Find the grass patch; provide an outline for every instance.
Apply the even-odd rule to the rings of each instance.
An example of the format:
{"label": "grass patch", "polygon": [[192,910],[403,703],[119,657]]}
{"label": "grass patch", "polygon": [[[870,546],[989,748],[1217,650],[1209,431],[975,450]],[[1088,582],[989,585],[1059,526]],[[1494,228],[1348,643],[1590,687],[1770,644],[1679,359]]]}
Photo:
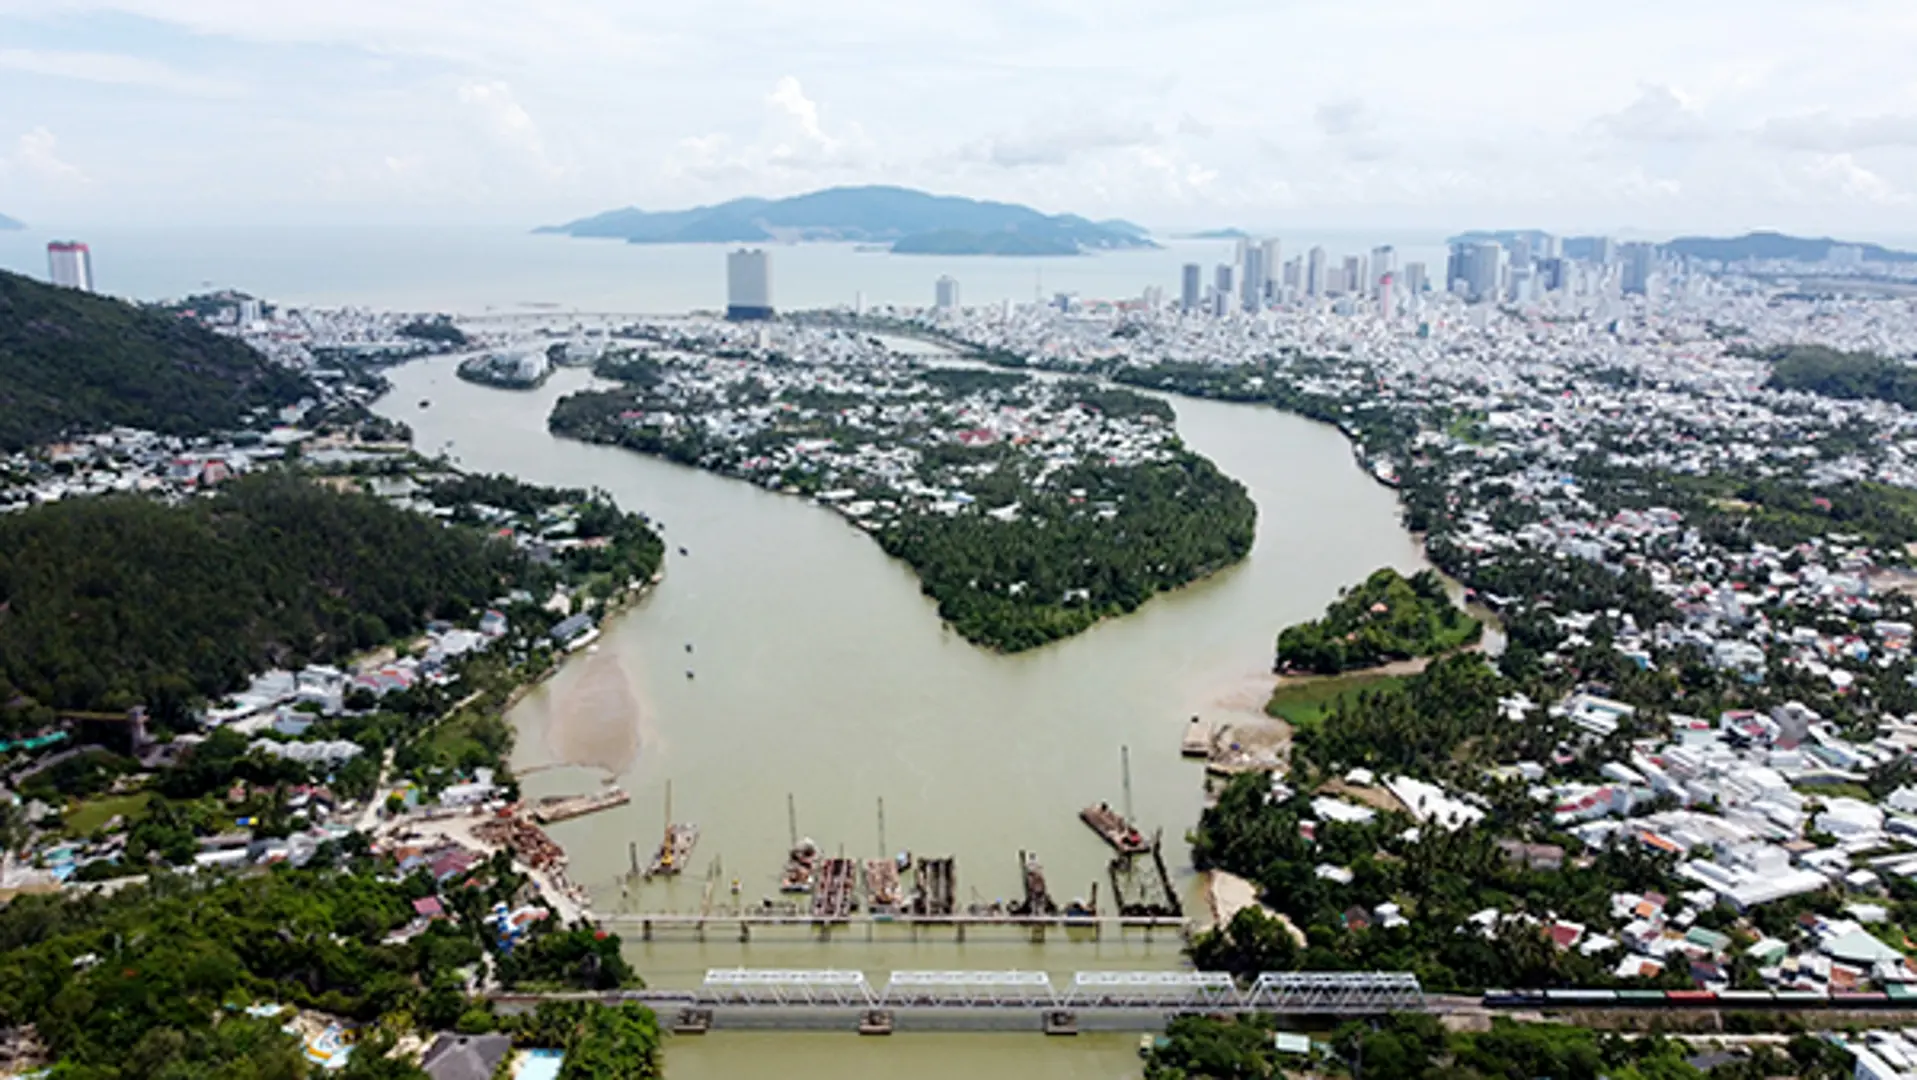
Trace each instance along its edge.
{"label": "grass patch", "polygon": [[1283,684],[1276,688],[1266,706],[1267,713],[1301,728],[1319,723],[1337,700],[1364,690],[1395,690],[1402,686],[1404,678],[1400,676],[1369,674],[1360,674],[1310,679],[1306,681]]}
{"label": "grass patch", "polygon": [[84,800],[71,809],[65,817],[65,823],[69,831],[77,835],[87,835],[99,828],[116,815],[122,815],[130,821],[143,813],[151,797],[150,793],[140,792],[121,796],[106,796]]}

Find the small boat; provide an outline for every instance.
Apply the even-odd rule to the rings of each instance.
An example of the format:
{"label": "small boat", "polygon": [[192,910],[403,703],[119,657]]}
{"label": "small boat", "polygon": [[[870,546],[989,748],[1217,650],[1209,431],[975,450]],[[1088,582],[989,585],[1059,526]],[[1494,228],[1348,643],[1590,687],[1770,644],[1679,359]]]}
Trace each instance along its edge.
{"label": "small boat", "polygon": [[736,897],[741,893],[741,881],[736,877],[731,880],[730,887],[731,894]]}
{"label": "small boat", "polygon": [[418,406],[421,409],[425,409],[430,407],[430,400],[426,399],[420,399]]}
{"label": "small boat", "polygon": [[679,554],[682,556],[686,556],[689,554],[687,548],[681,545],[678,549]]}
{"label": "small boat", "polygon": [[685,649],[686,653],[690,654],[694,651],[692,643],[685,643]]}
{"label": "small boat", "polygon": [[695,676],[693,670],[687,669],[685,673],[687,680],[693,680]]}

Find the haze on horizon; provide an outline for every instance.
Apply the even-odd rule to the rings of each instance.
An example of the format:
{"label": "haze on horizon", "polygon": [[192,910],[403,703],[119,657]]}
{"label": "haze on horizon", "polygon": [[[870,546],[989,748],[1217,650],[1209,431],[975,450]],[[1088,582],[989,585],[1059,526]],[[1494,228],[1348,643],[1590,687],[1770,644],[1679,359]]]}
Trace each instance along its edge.
{"label": "haze on horizon", "polygon": [[852,183],[890,183],[1169,227],[1516,227],[1656,233],[1775,229],[1865,239],[1917,237],[1917,80],[1905,72],[1917,45],[1917,8],[1905,0],[1614,2],[1597,9],[1496,0],[1225,0],[1184,6],[1121,0],[990,0],[937,6],[860,0],[664,5],[597,0],[331,0],[324,4],[262,4],[237,0],[0,0],[0,211],[36,224],[552,223],[627,204],[655,210]]}

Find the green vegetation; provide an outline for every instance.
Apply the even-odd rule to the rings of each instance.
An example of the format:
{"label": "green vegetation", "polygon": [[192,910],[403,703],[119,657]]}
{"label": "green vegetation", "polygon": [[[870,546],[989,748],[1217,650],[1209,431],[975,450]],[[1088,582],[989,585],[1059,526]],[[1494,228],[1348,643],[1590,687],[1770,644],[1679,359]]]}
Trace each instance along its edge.
{"label": "green vegetation", "polygon": [[[1449,1033],[1436,1016],[1400,1013],[1374,1023],[1344,1023],[1313,1051],[1312,1063],[1359,1075],[1371,1080],[1531,1080],[1538,1077],[1568,1080],[1700,1080],[1707,1075],[1687,1062],[1694,1052],[1685,1042],[1657,1035],[1627,1037],[1564,1024],[1515,1022],[1499,1017],[1488,1031]],[[1145,1080],[1266,1080],[1300,1068],[1307,1061],[1275,1051],[1270,1017],[1223,1019],[1184,1015],[1167,1027],[1167,1038],[1147,1056]],[[1759,1046],[1734,1062],[1717,1066],[1708,1075],[1718,1080],[1750,1080],[1781,1075],[1813,1080],[1843,1080],[1854,1069],[1848,1052],[1813,1036],[1799,1035],[1781,1047]]]}
{"label": "green vegetation", "polygon": [[1296,726],[1316,726],[1335,705],[1364,691],[1389,691],[1399,688],[1403,681],[1401,677],[1372,674],[1363,674],[1309,679],[1289,682],[1275,688],[1266,706],[1267,714],[1284,720]]}
{"label": "green vegetation", "polygon": [[[493,902],[510,898],[525,882],[498,858],[449,883],[443,895],[455,919],[437,922],[401,942],[390,937],[415,920],[410,901],[433,893],[433,882],[422,873],[397,881],[351,840],[302,871],[283,867],[253,878],[197,880],[164,875],[105,897],[21,896],[0,911],[0,1024],[33,1024],[65,1076],[85,1080],[197,1080],[204,1077],[308,1077],[295,1042],[279,1032],[280,1020],[259,1021],[239,1010],[250,1003],[271,1002],[312,1009],[366,1025],[353,1065],[337,1076],[413,1080],[424,1075],[416,1067],[379,1057],[392,1036],[413,1026],[486,1030],[499,1021],[463,993],[466,976],[492,946],[478,919]],[[650,1013],[635,1004],[609,1010],[572,1002],[519,1022],[521,1036],[540,1045],[583,1048],[581,1078],[657,1076],[657,1027]],[[554,929],[536,933],[523,949],[592,932]],[[564,986],[600,986],[604,982],[566,980]]]}
{"label": "green vegetation", "polygon": [[69,811],[65,818],[66,828],[74,834],[84,836],[101,827],[116,816],[131,820],[139,817],[152,797],[149,792],[137,792],[132,794],[84,800]]}
{"label": "green vegetation", "polygon": [[1780,348],[1762,355],[1773,364],[1771,377],[1765,385],[1778,390],[1803,390],[1829,397],[1848,399],[1873,399],[1895,403],[1908,408],[1917,408],[1917,368],[1904,361],[1867,353],[1848,353],[1821,346],[1798,345]]}
{"label": "green vegetation", "polygon": [[398,335],[450,347],[459,347],[468,344],[468,337],[447,317],[442,316],[437,318],[416,320],[399,328]]}
{"label": "green vegetation", "polygon": [[272,409],[319,395],[301,376],[276,365],[241,342],[211,332],[192,319],[175,318],[106,297],[51,286],[0,271],[0,452],[37,446],[66,435],[126,425],[181,436],[242,427],[257,410]]}
{"label": "green vegetation", "polygon": [[[1302,793],[1284,800],[1271,799],[1267,777],[1251,773],[1234,779],[1202,817],[1194,838],[1194,863],[1201,869],[1223,869],[1257,883],[1263,902],[1305,932],[1306,946],[1297,948],[1275,923],[1254,911],[1194,940],[1191,953],[1200,964],[1242,973],[1274,969],[1411,971],[1430,992],[1478,991],[1490,986],[1609,986],[1617,983],[1608,965],[1574,950],[1558,950],[1536,923],[1506,922],[1482,934],[1468,919],[1485,908],[1593,924],[1608,918],[1612,893],[1675,890],[1674,859],[1635,846],[1583,851],[1571,836],[1551,836],[1571,856],[1586,856],[1577,873],[1533,869],[1506,856],[1497,843],[1510,835],[1512,821],[1531,816],[1522,792],[1498,791],[1483,825],[1415,830],[1408,815],[1382,812],[1365,824],[1323,820],[1311,807],[1309,778],[1295,776]],[[1374,909],[1385,902],[1398,904],[1407,923],[1388,927],[1374,921]],[[1342,886],[1317,875],[1319,865],[1349,868],[1354,880]],[[1673,986],[1689,988],[1689,972],[1674,970],[1661,977]],[[1316,822],[1307,838],[1302,825]]]}
{"label": "green vegetation", "polygon": [[[875,534],[887,553],[905,560],[920,575],[924,592],[938,602],[940,615],[968,640],[1004,651],[1020,651],[1081,632],[1102,618],[1132,611],[1158,592],[1178,587],[1244,558],[1254,539],[1256,508],[1242,486],[1198,455],[1182,452],[1172,461],[1123,468],[1083,465],[1062,472],[1043,490],[1031,491],[1007,468],[972,485],[984,505],[1019,503],[1019,517],[1001,522],[976,514],[907,516]],[[1084,505],[1103,502],[1116,508],[1109,521],[1084,511]],[[1064,494],[1074,489],[1088,492],[1082,499]]]}
{"label": "green vegetation", "polygon": [[343,493],[285,471],[246,476],[211,497],[171,506],[133,495],[67,500],[0,518],[0,678],[44,705],[60,709],[119,711],[143,702],[161,720],[180,720],[194,703],[237,689],[250,674],[272,666],[330,661],[420,630],[428,618],[462,618],[505,591],[524,569],[524,559],[510,546],[390,505],[370,495]]}
{"label": "green vegetation", "polygon": [[1450,603],[1442,581],[1435,572],[1425,569],[1408,580],[1389,567],[1376,571],[1358,588],[1342,592],[1320,620],[1288,627],[1278,636],[1276,668],[1281,671],[1305,671],[1330,675],[1398,660],[1444,653],[1478,640],[1483,626]]}

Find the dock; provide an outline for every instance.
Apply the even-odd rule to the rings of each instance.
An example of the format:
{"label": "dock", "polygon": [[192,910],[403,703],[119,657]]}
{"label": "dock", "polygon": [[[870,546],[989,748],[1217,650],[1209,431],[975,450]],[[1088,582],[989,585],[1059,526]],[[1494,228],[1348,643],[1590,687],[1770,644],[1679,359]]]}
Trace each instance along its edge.
{"label": "dock", "polygon": [[950,917],[955,911],[956,889],[955,859],[951,857],[931,858],[920,857],[914,866],[914,888],[909,909],[913,915],[924,917]]}
{"label": "dock", "polygon": [[1207,728],[1198,716],[1192,716],[1181,743],[1181,756],[1188,758],[1209,758],[1216,734],[1216,727]]}
{"label": "dock", "polygon": [[1036,853],[1020,851],[1020,860],[1024,898],[1010,906],[1013,915],[1046,917],[1058,914],[1058,905],[1050,896],[1042,866]]}
{"label": "dock", "polygon": [[875,914],[894,914],[899,910],[902,900],[898,866],[895,860],[889,858],[867,859],[864,865],[864,885],[868,910]]}
{"label": "dock", "polygon": [[530,809],[529,816],[539,825],[548,825],[627,804],[631,795],[616,787],[597,794],[568,797],[550,797],[542,800]]}
{"label": "dock", "polygon": [[645,877],[677,875],[683,870],[700,835],[698,827],[693,824],[669,823],[656,853],[645,873]]}
{"label": "dock", "polygon": [[1120,814],[1104,802],[1083,808],[1080,815],[1081,819],[1121,855],[1131,855],[1142,854],[1150,849],[1150,845],[1139,831]]}
{"label": "dock", "polygon": [[841,856],[826,859],[820,864],[813,893],[812,911],[816,918],[837,919],[851,914],[856,908],[857,862],[853,859]]}

